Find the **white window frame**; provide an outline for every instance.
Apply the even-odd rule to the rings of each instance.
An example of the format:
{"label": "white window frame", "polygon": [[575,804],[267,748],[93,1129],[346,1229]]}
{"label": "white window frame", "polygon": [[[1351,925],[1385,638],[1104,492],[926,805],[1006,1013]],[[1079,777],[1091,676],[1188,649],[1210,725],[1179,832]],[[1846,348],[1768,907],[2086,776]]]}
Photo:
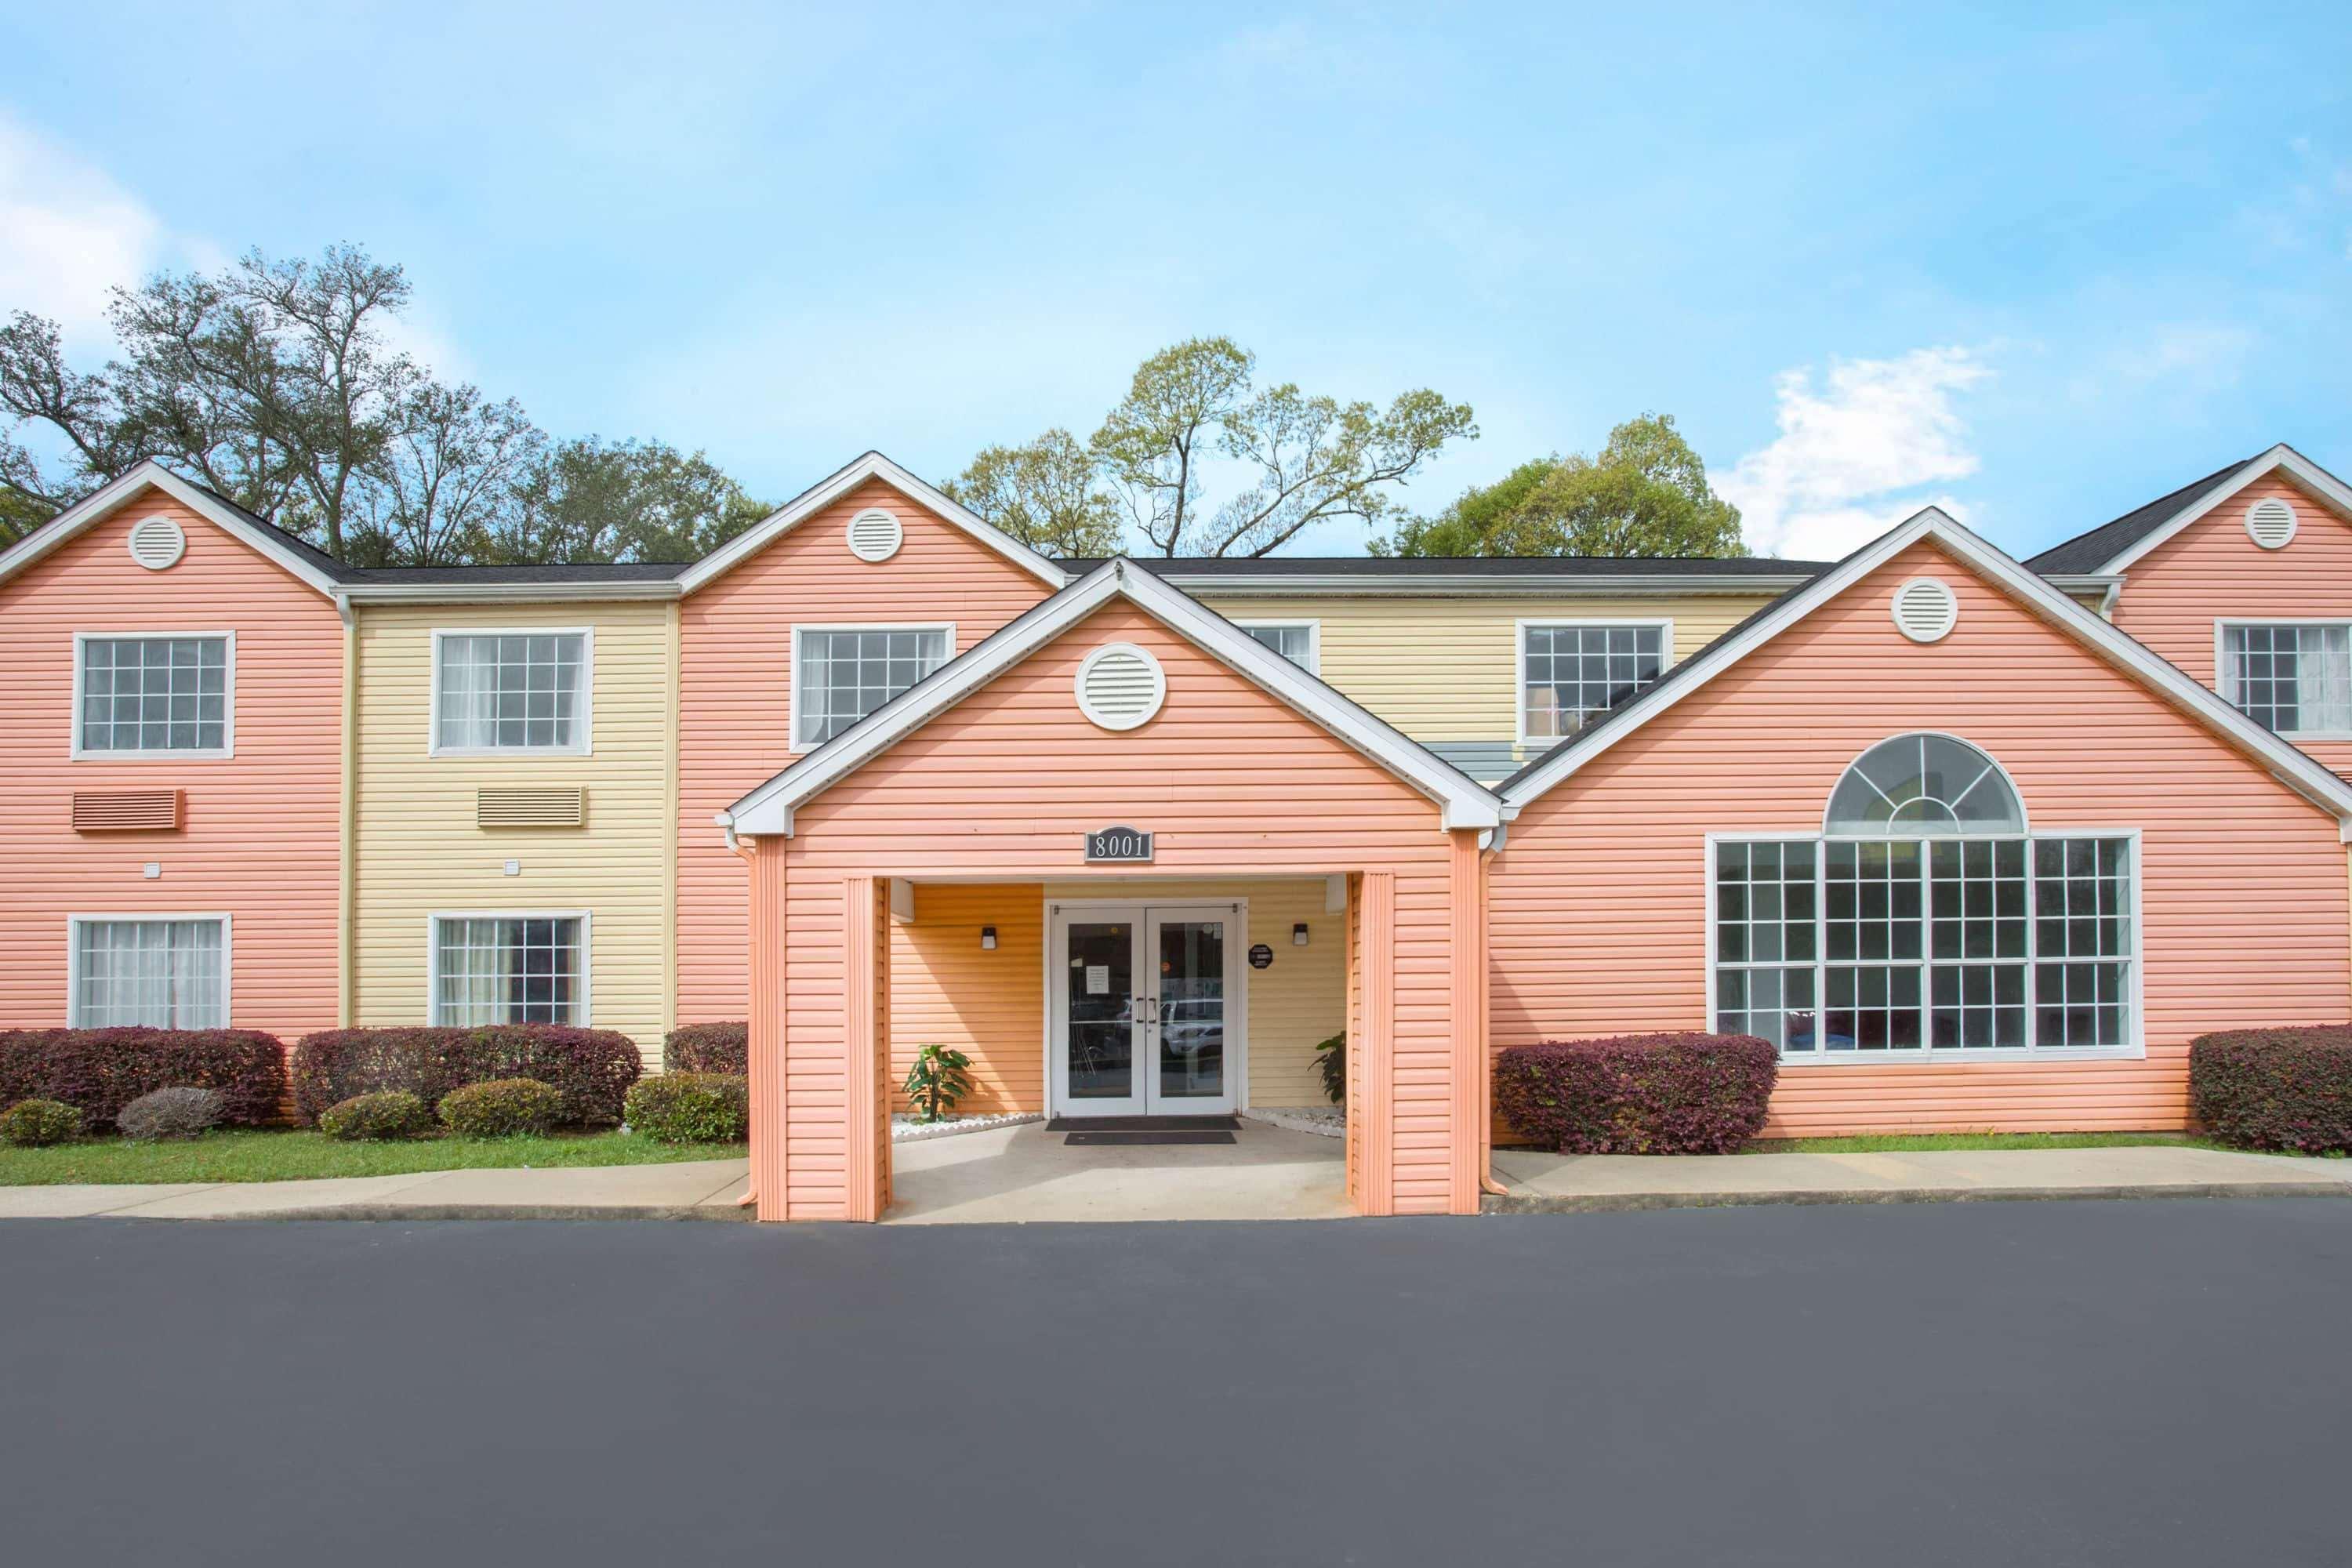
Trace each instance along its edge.
{"label": "white window frame", "polygon": [[1246,635],[1259,629],[1283,629],[1306,628],[1308,634],[1308,652],[1307,663],[1300,667],[1309,673],[1320,677],[1320,620],[1309,618],[1286,619],[1267,619],[1235,620],[1234,625]]}
{"label": "white window frame", "polygon": [[428,1026],[444,1026],[436,1024],[440,948],[437,928],[443,921],[475,920],[576,920],[579,923],[579,965],[576,1016],[568,1027],[593,1028],[592,988],[593,961],[593,914],[586,909],[473,910],[436,910],[426,916],[426,1008],[425,1016]]}
{"label": "white window frame", "polygon": [[[2214,624],[2214,691],[2242,713],[2230,677],[2227,647],[2230,630],[2276,627],[2352,627],[2352,616],[2240,616],[2217,619]],[[2269,731],[2290,742],[2352,741],[2352,731]]]}
{"label": "white window frame", "polygon": [[[219,760],[234,758],[236,663],[236,633],[233,630],[182,630],[125,629],[121,630],[78,630],[73,634],[71,689],[72,717],[69,731],[69,761],[152,763]],[[89,642],[123,639],[161,640],[187,638],[221,639],[226,643],[225,658],[223,744],[217,748],[108,750],[88,751],[82,746],[86,645]]]}
{"label": "white window frame", "polygon": [[1528,727],[1528,634],[1531,628],[1654,627],[1661,631],[1660,680],[1676,665],[1674,619],[1664,616],[1519,616],[1515,622],[1515,668],[1514,697],[1516,743],[1519,747],[1550,749],[1570,736],[1531,736]]}
{"label": "white window frame", "polygon": [[[426,707],[428,755],[436,758],[574,758],[593,755],[594,626],[464,626],[433,627],[432,631]],[[566,746],[445,746],[440,743],[439,707],[444,640],[449,637],[565,637],[576,636],[583,639],[576,741]]]}
{"label": "white window frame", "polygon": [[83,978],[79,938],[82,926],[96,923],[164,923],[188,921],[217,921],[221,928],[221,1028],[235,1027],[233,984],[233,917],[226,911],[159,912],[142,910],[74,912],[67,917],[68,984],[65,1027],[79,1029],[80,982]]}
{"label": "white window frame", "polygon": [[803,712],[801,680],[807,663],[803,657],[804,639],[810,635],[891,631],[944,633],[949,655],[940,668],[959,658],[956,623],[950,621],[923,622],[829,622],[793,625],[791,636],[791,668],[789,674],[788,751],[796,756],[812,751],[824,742],[811,742],[802,740],[801,728]]}
{"label": "white window frame", "polygon": [[[1815,1013],[1826,1013],[1828,957],[1819,931],[1823,919],[1826,846],[1831,843],[1911,842],[1925,846],[1942,841],[1969,844],[2023,841],[2027,846],[2026,952],[2021,959],[2002,961],[2024,964],[2025,1012],[2029,1033],[2036,1027],[2035,969],[2038,963],[2038,915],[2032,900],[2032,846],[2039,839],[2086,838],[2126,841],[2130,865],[2132,940],[2126,1001],[2125,1043],[2119,1046],[1937,1048],[1929,1046],[1881,1050],[1779,1052],[1781,1068],[1919,1066],[1946,1067],[1980,1062],[2135,1060],[2146,1058],[2144,884],[2141,829],[2115,827],[2041,827],[2021,834],[1907,836],[1826,834],[1817,830],[1711,832],[1705,836],[1702,877],[1705,892],[1705,1032],[1714,1033],[1718,1016],[1717,847],[1724,844],[1810,842],[1815,846]],[[1933,910],[1923,908],[1923,957],[1916,963],[1924,980],[1935,961],[1925,956],[1926,927]],[[1923,991],[1922,1020],[1933,1005]]]}

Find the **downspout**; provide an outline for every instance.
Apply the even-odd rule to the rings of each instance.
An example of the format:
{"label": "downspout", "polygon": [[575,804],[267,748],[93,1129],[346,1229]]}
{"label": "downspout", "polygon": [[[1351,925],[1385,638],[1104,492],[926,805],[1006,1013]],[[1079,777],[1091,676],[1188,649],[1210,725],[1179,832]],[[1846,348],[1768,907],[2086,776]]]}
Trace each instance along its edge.
{"label": "downspout", "polygon": [[[744,861],[749,868],[753,866],[756,854],[756,838],[738,837],[730,812],[721,812],[714,818],[724,833],[726,848]],[[752,1185],[747,1170],[747,1190],[738,1201],[738,1208],[755,1206],[759,1199],[756,1187]]]}
{"label": "downspout", "polygon": [[[1506,846],[1509,823],[1504,821],[1482,837],[1480,862],[1480,901],[1485,911],[1485,953],[1479,969],[1478,1001],[1481,1020],[1491,1021],[1491,902],[1487,900],[1486,868]],[[1485,1053],[1486,1058],[1478,1080],[1479,1183],[1484,1194],[1509,1196],[1509,1189],[1495,1176],[1492,1165],[1492,1053],[1490,1046]]]}

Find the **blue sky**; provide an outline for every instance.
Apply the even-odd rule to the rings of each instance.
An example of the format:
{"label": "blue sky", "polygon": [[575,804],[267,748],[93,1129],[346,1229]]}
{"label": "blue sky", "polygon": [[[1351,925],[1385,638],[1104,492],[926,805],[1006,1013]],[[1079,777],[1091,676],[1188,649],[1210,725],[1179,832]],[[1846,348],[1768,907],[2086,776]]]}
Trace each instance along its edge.
{"label": "blue sky", "polygon": [[[1447,456],[1410,495],[1424,510],[1538,453],[1597,447],[1612,423],[1647,408],[1675,413],[1766,550],[1832,553],[1934,500],[2022,554],[2279,440],[2352,473],[2352,138],[2340,11],[2300,6],[1533,8],[664,7],[230,6],[194,28],[185,5],[14,7],[0,29],[0,305],[58,316],[91,357],[102,353],[104,288],[152,268],[352,240],[408,267],[419,295],[409,340],[446,372],[516,398],[551,433],[653,436],[709,452],[762,495],[782,499],[868,446],[942,478],[980,445],[1095,424],[1144,353],[1188,334],[1228,332],[1256,351],[1266,376],[1377,401],[1423,384],[1475,405],[1485,438]],[[1336,528],[1302,543],[1308,552],[1354,552],[1361,531]]]}

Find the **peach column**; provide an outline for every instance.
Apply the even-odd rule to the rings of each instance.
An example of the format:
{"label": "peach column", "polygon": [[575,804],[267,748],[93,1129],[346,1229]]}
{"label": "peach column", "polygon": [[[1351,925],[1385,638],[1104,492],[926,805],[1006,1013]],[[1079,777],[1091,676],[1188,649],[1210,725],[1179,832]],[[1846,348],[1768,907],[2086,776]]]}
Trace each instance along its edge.
{"label": "peach column", "polygon": [[845,1217],[854,1221],[877,1221],[881,1212],[881,1177],[875,1132],[876,1117],[883,1112],[877,1095],[882,1055],[877,1049],[877,1016],[883,1002],[877,994],[876,880],[872,876],[853,876],[843,879],[845,1006]]}
{"label": "peach column", "polygon": [[1486,967],[1485,866],[1475,830],[1450,831],[1451,1052],[1451,1187],[1449,1211],[1455,1214],[1478,1213],[1490,1130],[1484,1110],[1487,1034],[1484,986]]}
{"label": "peach column", "polygon": [[790,1218],[786,1163],[787,1095],[784,944],[785,841],[772,838],[756,842],[750,856],[750,950],[752,977],[747,1060],[751,1116],[750,1181],[760,1221],[782,1221]]}
{"label": "peach column", "polygon": [[1359,946],[1361,994],[1361,1047],[1350,1068],[1351,1078],[1360,1068],[1364,1122],[1361,1133],[1362,1185],[1358,1206],[1364,1215],[1384,1215],[1395,1213],[1394,1161],[1396,876],[1392,871],[1366,871],[1361,876]]}

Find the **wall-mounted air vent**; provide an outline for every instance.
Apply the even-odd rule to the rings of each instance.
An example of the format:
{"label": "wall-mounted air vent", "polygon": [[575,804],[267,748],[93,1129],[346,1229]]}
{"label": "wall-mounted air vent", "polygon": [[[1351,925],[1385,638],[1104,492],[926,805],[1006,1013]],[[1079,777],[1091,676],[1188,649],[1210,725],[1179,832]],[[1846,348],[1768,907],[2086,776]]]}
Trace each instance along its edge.
{"label": "wall-mounted air vent", "polygon": [[852,553],[871,564],[889,560],[903,543],[903,528],[898,519],[887,510],[874,509],[860,512],[850,521],[847,529],[847,542]]}
{"label": "wall-mounted air vent", "polygon": [[2253,501],[2245,514],[2245,526],[2250,535],[2259,546],[2273,550],[2282,548],[2291,541],[2296,531],[2297,517],[2293,506],[2284,499],[2269,497]]}
{"label": "wall-mounted air vent", "polygon": [[1166,679],[1158,659],[1147,650],[1129,643],[1113,643],[1095,650],[1081,663],[1076,677],[1076,698],[1081,710],[1091,721],[1109,731],[1129,731],[1146,723],[1160,710],[1166,697]]}
{"label": "wall-mounted air vent", "polygon": [[488,787],[478,790],[477,824],[480,828],[547,827],[577,827],[584,822],[584,791],[576,785],[548,787]]}
{"label": "wall-mounted air vent", "polygon": [[172,831],[181,827],[184,794],[177,788],[115,791],[73,791],[71,797],[71,827],[78,832],[142,831]]}
{"label": "wall-mounted air vent", "polygon": [[1958,610],[1957,595],[1946,583],[1935,578],[1917,578],[1906,583],[1895,594],[1891,605],[1894,622],[1906,637],[1922,644],[1935,642],[1948,635],[1956,625]]}
{"label": "wall-mounted air vent", "polygon": [[184,554],[186,542],[184,531],[176,521],[167,517],[157,516],[143,520],[132,527],[128,537],[129,553],[135,563],[149,570],[161,571],[174,565]]}

